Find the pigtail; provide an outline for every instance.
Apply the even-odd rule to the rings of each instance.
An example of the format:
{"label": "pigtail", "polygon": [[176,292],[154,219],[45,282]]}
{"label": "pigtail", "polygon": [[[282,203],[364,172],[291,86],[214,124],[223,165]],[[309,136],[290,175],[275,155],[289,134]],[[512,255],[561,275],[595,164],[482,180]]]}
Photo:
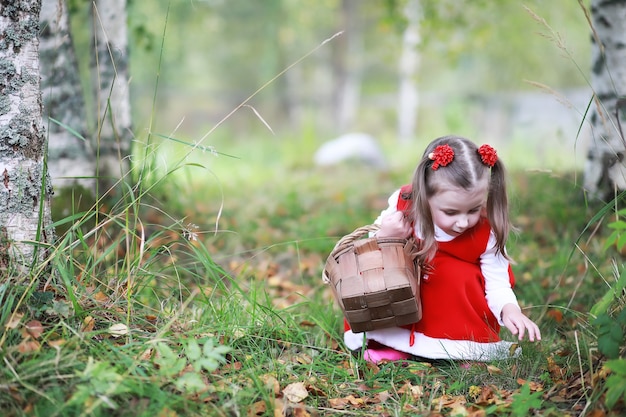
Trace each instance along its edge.
{"label": "pigtail", "polygon": [[508,196],[506,186],[506,171],[503,163],[499,160],[490,168],[490,176],[489,193],[487,203],[487,215],[496,238],[496,248],[499,253],[508,258],[505,249],[507,239],[512,228],[509,216]]}
{"label": "pigtail", "polygon": [[412,189],[413,206],[412,209],[412,222],[419,230],[421,236],[420,246],[416,255],[420,264],[426,265],[428,260],[435,256],[437,248],[437,242],[435,239],[435,232],[433,219],[429,204],[429,198],[434,192],[433,188],[429,180],[432,170],[431,168],[432,162],[428,157],[438,142],[434,142],[426,149],[420,162],[417,167],[413,176]]}

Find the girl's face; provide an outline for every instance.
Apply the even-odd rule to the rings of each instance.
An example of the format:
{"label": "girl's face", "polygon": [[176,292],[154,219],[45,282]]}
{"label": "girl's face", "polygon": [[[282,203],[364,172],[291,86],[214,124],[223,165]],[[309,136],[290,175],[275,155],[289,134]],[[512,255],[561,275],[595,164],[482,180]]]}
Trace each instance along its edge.
{"label": "girl's face", "polygon": [[472,190],[466,190],[456,187],[441,187],[441,190],[429,199],[429,205],[434,223],[446,233],[452,236],[458,236],[468,229],[476,225],[483,214],[486,206],[488,189],[488,179],[481,181]]}

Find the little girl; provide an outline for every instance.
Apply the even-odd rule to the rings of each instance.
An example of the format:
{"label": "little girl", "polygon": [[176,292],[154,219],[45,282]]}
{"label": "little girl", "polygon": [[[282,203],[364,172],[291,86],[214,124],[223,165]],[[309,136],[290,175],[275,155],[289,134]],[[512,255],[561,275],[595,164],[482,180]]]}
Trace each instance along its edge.
{"label": "little girl", "polygon": [[408,238],[412,233],[421,245],[417,255],[424,271],[421,288],[422,320],[409,326],[388,328],[359,333],[352,332],[346,320],[344,338],[347,348],[355,351],[364,347],[364,359],[376,363],[383,360],[405,359],[415,356],[428,359],[441,359],[487,361],[510,356],[513,343],[502,341],[499,337],[500,325],[504,326],[521,341],[526,334],[530,341],[540,341],[541,335],[537,325],[522,313],[512,289],[514,279],[505,247],[511,224],[509,219],[504,166],[491,146],[483,145],[479,148],[472,142],[462,137],[449,136],[435,139],[426,149],[414,173],[412,183],[393,193],[389,199],[389,207],[383,211],[375,223],[381,225],[376,236]]}

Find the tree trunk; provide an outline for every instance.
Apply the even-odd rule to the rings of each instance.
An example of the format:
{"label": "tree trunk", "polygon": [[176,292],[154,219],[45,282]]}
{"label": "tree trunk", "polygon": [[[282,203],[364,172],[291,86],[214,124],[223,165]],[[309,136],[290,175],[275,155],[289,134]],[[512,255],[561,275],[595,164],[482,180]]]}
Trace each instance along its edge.
{"label": "tree trunk", "polygon": [[420,0],[409,0],[405,7],[404,12],[407,19],[407,26],[404,32],[402,47],[402,53],[399,66],[399,86],[398,109],[398,137],[400,142],[406,142],[410,140],[415,136],[415,132],[419,100],[417,84],[415,79],[418,73],[420,54],[419,56],[418,47],[420,43],[420,34],[419,29],[422,16]]}
{"label": "tree trunk", "polygon": [[360,61],[363,47],[363,40],[361,24],[358,20],[360,0],[342,0],[340,13],[341,23],[340,30],[344,31],[343,35],[337,39],[334,60],[334,69],[335,85],[333,101],[335,125],[339,132],[344,132],[351,127],[357,115],[360,101],[361,77]]}
{"label": "tree trunk", "polygon": [[626,103],[618,98],[626,96],[626,0],[592,0],[591,11],[594,30],[593,37],[593,55],[591,84],[595,94],[595,104],[592,109],[590,117],[592,132],[584,175],[584,187],[592,198],[611,198],[616,192],[626,190],[626,169],[625,165],[626,145],[621,127],[626,124],[624,113]]}
{"label": "tree trunk", "polygon": [[24,271],[44,259],[47,252],[46,245],[55,240],[51,225],[50,206],[51,182],[44,167],[45,143],[46,139],[42,121],[42,97],[40,89],[39,58],[39,19],[41,0],[16,0],[9,2],[3,1],[0,6],[0,123],[0,276],[5,277]]}
{"label": "tree trunk", "polygon": [[119,178],[123,178],[128,174],[130,167],[129,157],[131,149],[132,134],[128,68],[128,50],[126,0],[95,0],[94,8],[95,59],[93,63],[96,79],[96,96],[99,118],[97,136],[98,158],[98,174],[102,192],[106,192]]}
{"label": "tree trunk", "polygon": [[40,20],[41,27],[40,36],[40,52],[44,114],[44,123],[48,128],[48,167],[56,193],[62,193],[60,189],[78,184],[93,193],[95,192],[95,155],[89,142],[85,108],[85,102],[69,28],[69,19],[66,1],[52,0],[42,0]]}

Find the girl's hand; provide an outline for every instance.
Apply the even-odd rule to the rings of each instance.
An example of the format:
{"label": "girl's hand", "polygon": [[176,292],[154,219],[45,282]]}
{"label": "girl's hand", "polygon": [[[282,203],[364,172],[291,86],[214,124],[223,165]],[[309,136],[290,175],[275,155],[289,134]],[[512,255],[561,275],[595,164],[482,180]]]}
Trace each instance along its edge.
{"label": "girl's hand", "polygon": [[541,335],[538,326],[521,312],[519,306],[509,303],[504,306],[502,310],[502,319],[505,326],[510,330],[512,334],[517,335],[520,342],[524,337],[526,332],[528,335],[528,339],[533,342],[541,340]]}
{"label": "girl's hand", "polygon": [[382,218],[379,231],[377,231],[376,236],[379,237],[408,238],[413,231],[411,225],[404,217],[404,213],[400,211],[397,211]]}

